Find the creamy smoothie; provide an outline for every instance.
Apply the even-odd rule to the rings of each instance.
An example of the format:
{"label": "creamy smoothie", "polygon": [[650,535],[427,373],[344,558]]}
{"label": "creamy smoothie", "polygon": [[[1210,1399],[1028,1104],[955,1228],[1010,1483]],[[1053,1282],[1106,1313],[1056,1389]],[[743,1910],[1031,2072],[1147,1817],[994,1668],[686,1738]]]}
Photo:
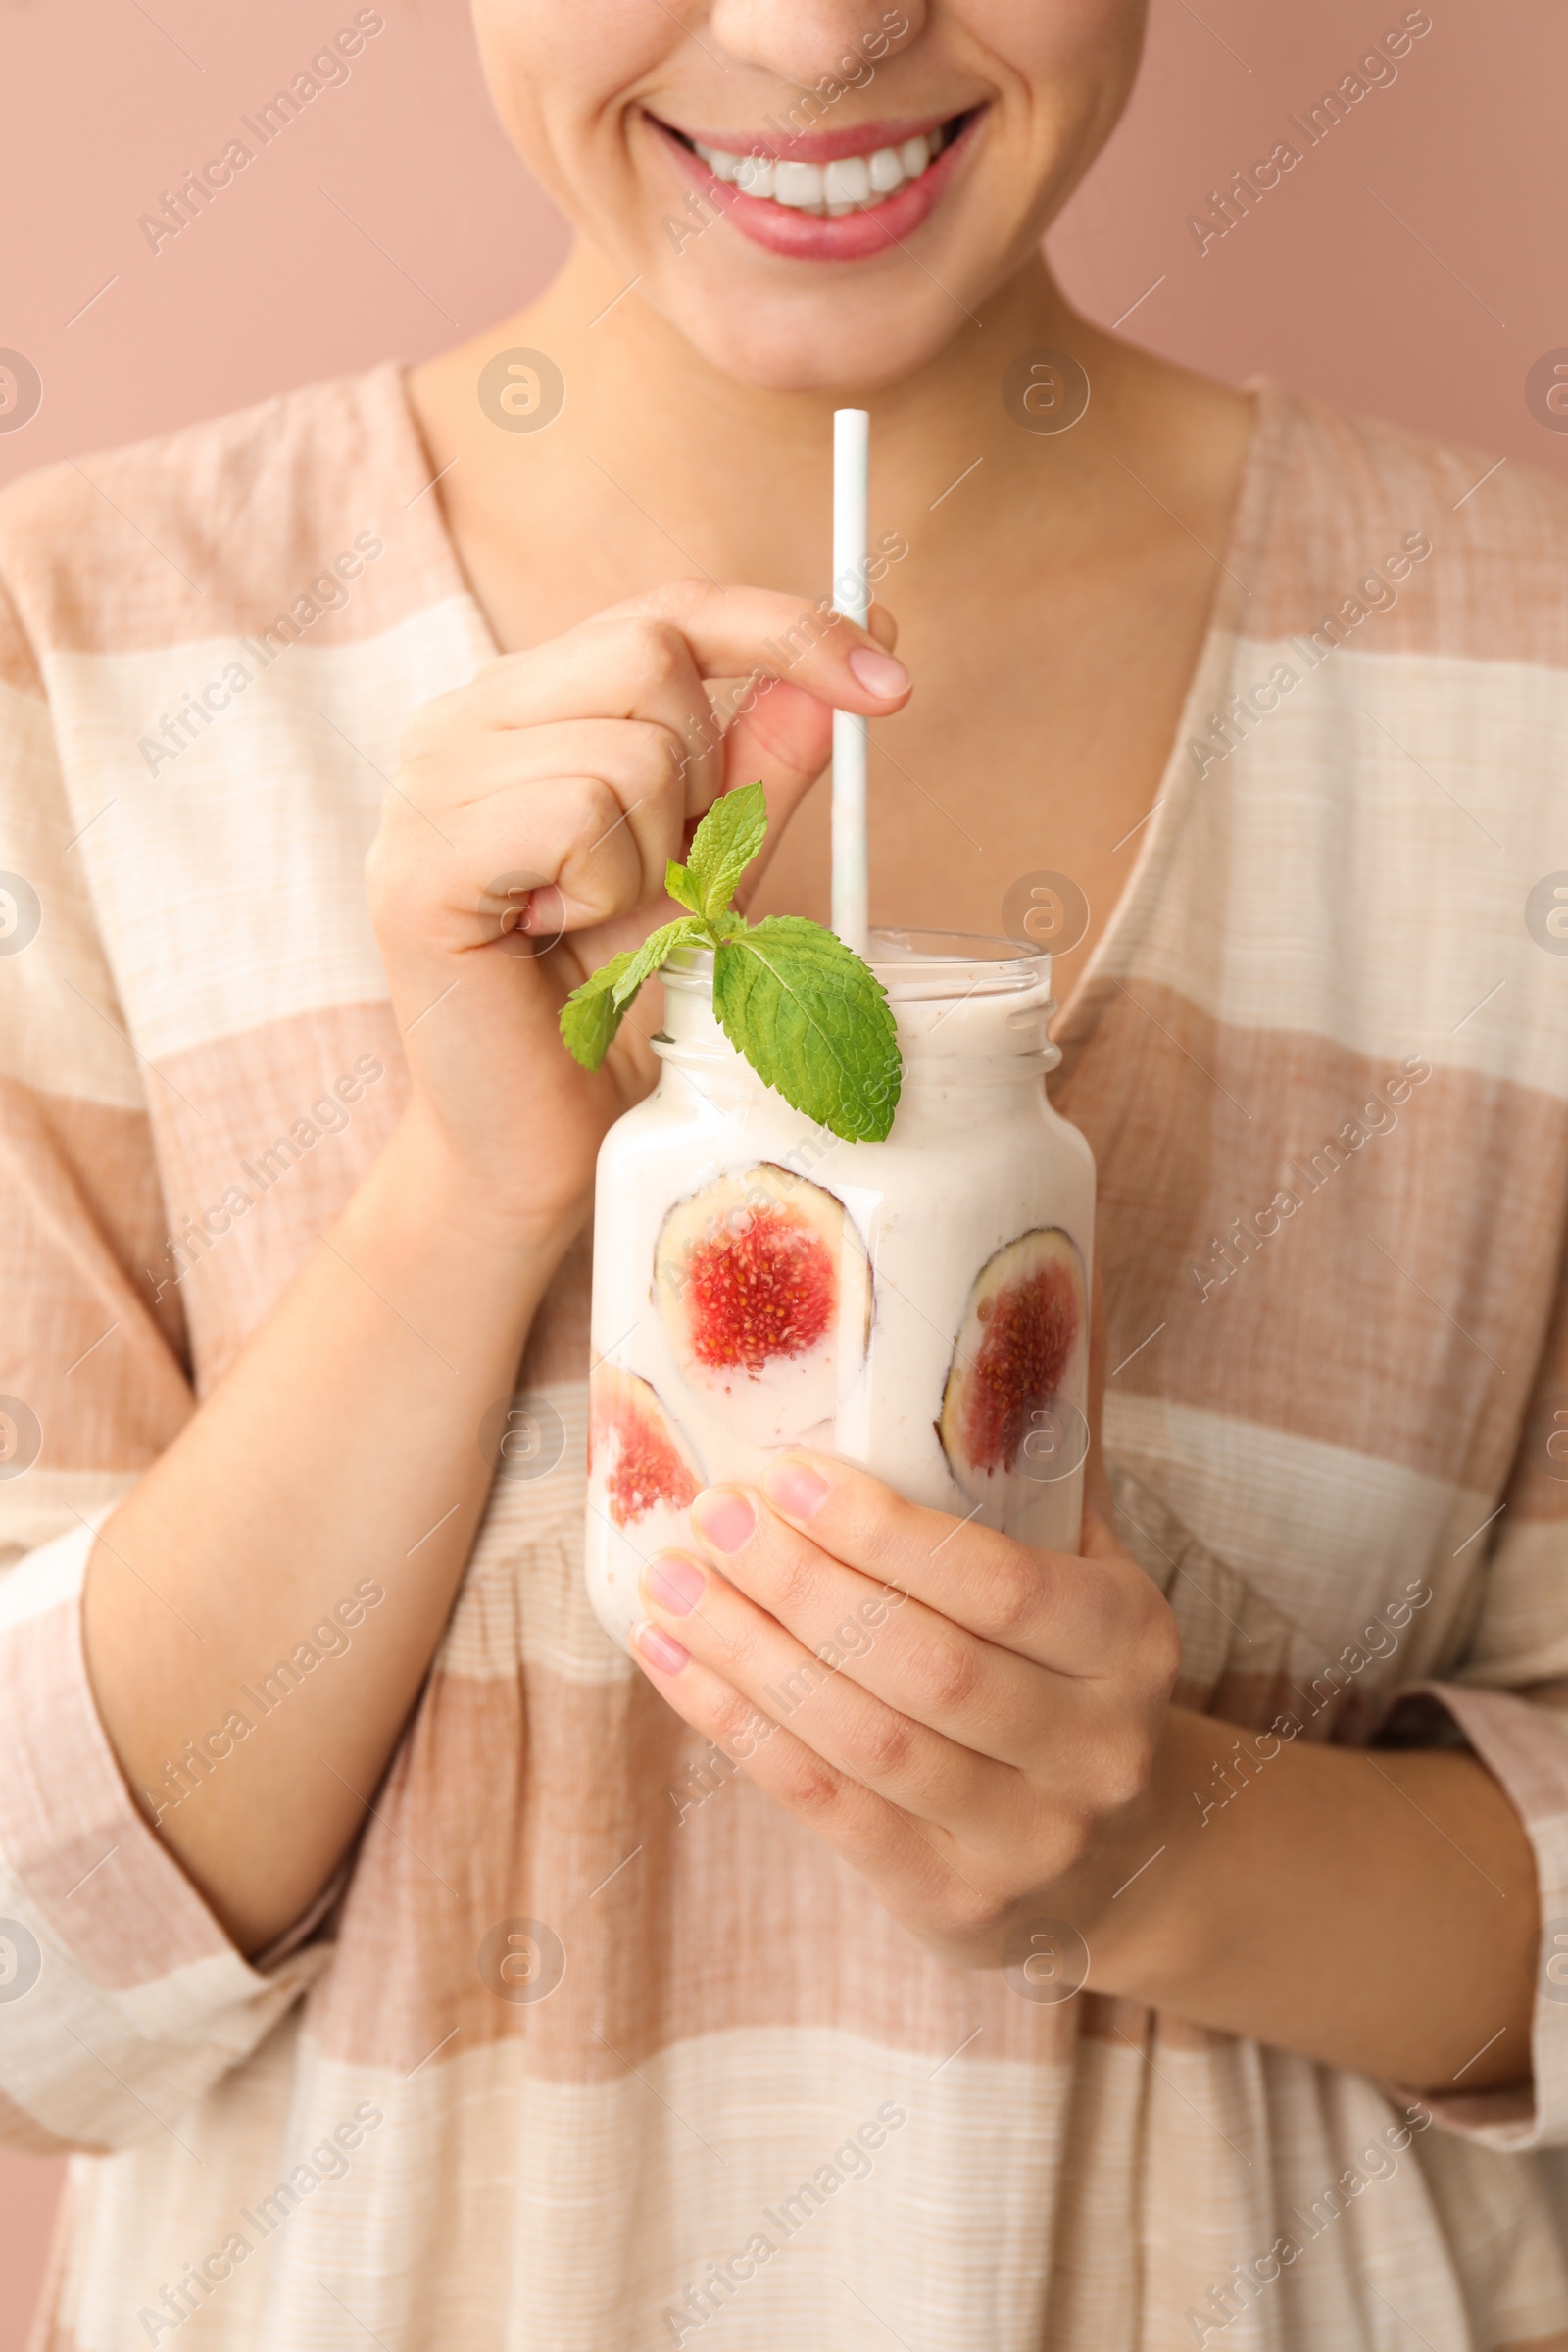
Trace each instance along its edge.
{"label": "creamy smoothie", "polygon": [[1077,1549],[1087,1443],[1089,1310],[1096,1175],[1088,1143],[1050,1106],[1043,1079],[1060,1056],[1049,1041],[1050,959],[1000,941],[952,934],[873,932],[869,959],[895,1010],[905,1075],[891,1134],[882,1142],[845,1142],[793,1109],[729,1044],[712,1013],[710,952],[684,949],[665,968],[660,1085],[606,1137],[597,1167],[586,1556],[589,1595],[602,1624],[624,1646],[641,1616],[638,1573],[659,1549],[691,1544],[688,1506],[705,1484],[755,1480],[777,1450],[803,1445],[858,1461],[908,1497],[1049,1548]]}

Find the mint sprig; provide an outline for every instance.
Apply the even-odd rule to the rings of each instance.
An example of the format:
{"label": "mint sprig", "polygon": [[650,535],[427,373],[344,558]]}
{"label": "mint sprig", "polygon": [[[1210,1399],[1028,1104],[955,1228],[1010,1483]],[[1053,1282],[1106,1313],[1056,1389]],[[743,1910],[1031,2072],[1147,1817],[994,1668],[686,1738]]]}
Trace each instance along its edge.
{"label": "mint sprig", "polygon": [[564,1042],[583,1067],[596,1071],[637,989],[680,946],[708,947],[713,951],[713,1008],[721,1029],[761,1077],[798,1110],[845,1140],[882,1140],[891,1130],[903,1076],[896,1028],[885,992],[868,966],[829,930],[801,916],[773,916],[753,925],[730,905],[739,880],[761,847],[768,827],[763,788],[758,781],[717,800],[696,830],[686,863],[668,861],[665,889],[689,913],[658,929],[640,948],[617,955],[571,993],[559,1021]]}

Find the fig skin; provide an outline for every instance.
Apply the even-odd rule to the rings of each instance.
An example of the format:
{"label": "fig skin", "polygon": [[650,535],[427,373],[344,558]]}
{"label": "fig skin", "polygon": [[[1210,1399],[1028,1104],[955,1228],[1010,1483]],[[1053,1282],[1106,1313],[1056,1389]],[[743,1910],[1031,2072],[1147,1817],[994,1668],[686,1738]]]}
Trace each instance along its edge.
{"label": "fig skin", "polygon": [[992,1254],[972,1284],[948,1374],[936,1428],[951,1473],[962,1491],[978,1501],[993,1499],[999,1479],[1004,1487],[1034,1485],[1017,1468],[1020,1452],[1040,1411],[1079,1388],[1088,1325],[1087,1287],[1079,1249],[1062,1228],[1033,1228]]}

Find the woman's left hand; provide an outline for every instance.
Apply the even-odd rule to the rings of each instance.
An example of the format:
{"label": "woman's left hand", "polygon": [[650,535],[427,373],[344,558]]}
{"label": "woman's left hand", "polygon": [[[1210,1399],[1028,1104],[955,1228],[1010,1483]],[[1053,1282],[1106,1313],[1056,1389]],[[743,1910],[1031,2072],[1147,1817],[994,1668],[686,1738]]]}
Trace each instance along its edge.
{"label": "woman's left hand", "polygon": [[891,1913],[948,1963],[1004,1967],[1027,1953],[1029,1925],[1048,1915],[1091,1935],[1120,1886],[1158,1842],[1156,1767],[1180,1652],[1175,1623],[1162,1595],[1091,1508],[1085,1515],[1083,1557],[1030,1549],[986,1528],[906,1502],[866,1473],[830,1457],[794,1453],[769,1466],[761,1490],[717,1486],[699,1497],[691,1516],[707,1558],[662,1552],[644,1571],[637,1658],[671,1706],[857,1867]]}

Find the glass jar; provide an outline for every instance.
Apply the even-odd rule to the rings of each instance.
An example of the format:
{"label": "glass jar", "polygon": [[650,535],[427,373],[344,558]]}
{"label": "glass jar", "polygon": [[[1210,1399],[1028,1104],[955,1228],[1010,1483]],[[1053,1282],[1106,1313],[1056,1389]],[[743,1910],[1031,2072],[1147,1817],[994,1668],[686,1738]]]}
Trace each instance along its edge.
{"label": "glass jar", "polygon": [[1044,1080],[1060,1056],[1050,1041],[1050,959],[1009,942],[949,933],[874,931],[869,957],[896,1015],[905,1074],[892,1132],[884,1142],[845,1142],[791,1107],[729,1044],[712,1013],[710,952],[684,951],[663,969],[666,1030],[653,1041],[663,1064],[657,1089],[609,1131],[597,1163],[586,1553],[589,1597],[602,1624],[623,1646],[644,1612],[637,1590],[641,1566],[661,1549],[691,1545],[688,1506],[706,1484],[756,1481],[773,1453],[800,1445],[858,1462],[909,1499],[992,1526],[1033,1546],[1078,1548],[1085,1455],[1095,1170],[1088,1142],[1050,1105]]}

